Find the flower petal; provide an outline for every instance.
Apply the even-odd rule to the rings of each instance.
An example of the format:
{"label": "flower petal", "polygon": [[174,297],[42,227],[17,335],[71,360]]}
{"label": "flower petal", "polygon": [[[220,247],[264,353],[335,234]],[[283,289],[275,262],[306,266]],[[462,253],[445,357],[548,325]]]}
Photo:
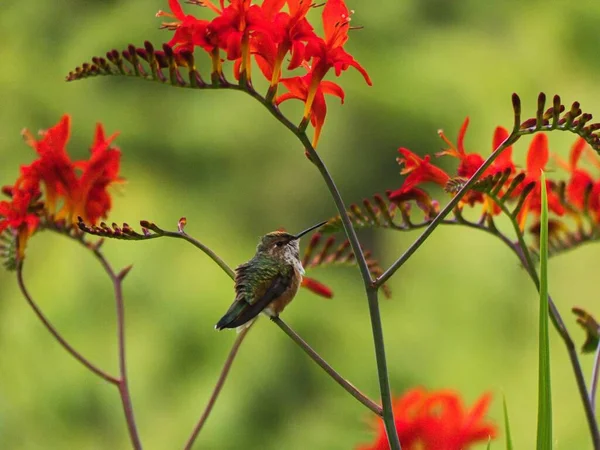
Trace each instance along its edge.
{"label": "flower petal", "polygon": [[528,175],[536,179],[539,179],[542,171],[547,163],[549,158],[548,141],[547,135],[543,133],[538,133],[533,138],[530,144],[527,156],[527,163],[526,168]]}

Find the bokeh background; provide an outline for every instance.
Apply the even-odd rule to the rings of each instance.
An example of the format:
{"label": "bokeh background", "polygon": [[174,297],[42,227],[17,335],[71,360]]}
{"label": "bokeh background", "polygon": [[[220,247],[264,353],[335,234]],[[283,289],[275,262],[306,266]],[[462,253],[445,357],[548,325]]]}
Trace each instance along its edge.
{"label": "bokeh background", "polygon": [[[7,2],[0,13],[0,130],[0,184],[12,184],[20,164],[31,162],[34,153],[19,137],[23,126],[35,131],[53,126],[64,112],[72,114],[73,128],[69,150],[76,158],[87,155],[96,121],[104,124],[108,132],[119,131],[126,188],[117,190],[110,222],[152,220],[166,228],[174,228],[179,217],[188,216],[188,230],[234,266],[252,257],[258,236],[281,226],[296,231],[335,214],[334,207],[316,170],[307,162],[297,141],[258,104],[240,93],[180,90],[129,79],[101,78],[65,84],[65,74],[92,56],[146,40],[166,42],[171,33],[158,30],[157,10],[169,8],[165,0],[86,1],[57,0],[50,2]],[[442,127],[453,140],[465,116],[472,117],[466,143],[468,151],[490,152],[493,127],[512,124],[511,93],[520,93],[526,115],[533,114],[537,92],[559,93],[566,102],[581,100],[585,111],[600,113],[597,78],[600,5],[590,2],[529,1],[351,0],[347,5],[356,11],[352,24],[365,27],[352,33],[347,49],[365,66],[374,80],[372,88],[352,69],[339,80],[348,94],[345,106],[332,101],[319,149],[348,203],[400,185],[401,179],[395,159],[399,145],[421,152],[436,152],[443,146],[435,131]],[[495,395],[489,415],[502,427],[502,396],[507,400],[516,448],[534,447],[537,399],[537,306],[535,289],[511,253],[495,238],[469,230],[440,228],[392,280],[393,299],[381,303],[392,387],[396,395],[414,386],[457,389],[469,405],[487,390]],[[104,249],[116,267],[135,264],[125,283],[130,380],[140,432],[147,449],[180,449],[203,410],[235,334],[212,329],[232,298],[231,282],[208,258],[183,241],[158,240],[145,243],[108,242]],[[349,449],[372,439],[370,414],[319,370],[277,327],[262,319],[245,341],[221,396],[196,447],[214,449]],[[118,394],[69,357],[49,336],[19,294],[13,273],[0,272],[0,449],[127,448],[129,444]],[[62,237],[43,232],[29,243],[25,277],[31,292],[54,323],[75,346],[108,371],[116,372],[114,304],[109,281],[91,255]],[[367,305],[356,268],[334,268],[312,273],[335,289],[335,299],[324,300],[303,290],[283,317],[337,369],[372,398],[378,398],[377,378]],[[552,260],[550,289],[577,342],[584,340],[569,311],[574,304],[597,312],[597,246],[590,245]],[[552,375],[556,448],[585,449],[592,448],[566,351],[551,329]],[[379,230],[361,235],[385,265],[391,263],[418,234]],[[551,134],[551,150],[565,156],[574,136]],[[515,159],[522,164],[528,144],[525,138],[515,147]],[[582,360],[587,376],[591,371],[591,355]],[[285,111],[297,118],[300,107],[289,105]],[[503,433],[491,448],[503,448]]]}

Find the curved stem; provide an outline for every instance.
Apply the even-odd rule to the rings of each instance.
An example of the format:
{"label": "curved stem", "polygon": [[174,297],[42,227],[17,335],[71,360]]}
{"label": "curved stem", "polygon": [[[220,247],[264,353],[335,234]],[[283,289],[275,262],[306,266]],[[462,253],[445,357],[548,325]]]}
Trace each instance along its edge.
{"label": "curved stem", "polygon": [[254,322],[252,322],[249,326],[243,329],[237,336],[225,362],[213,391],[205,408],[200,418],[187,441],[184,448],[186,450],[191,450],[197,437],[201,431],[213,408],[226,380],[234,360],[243,341]]}
{"label": "curved stem", "polygon": [[379,416],[383,414],[382,408],[362,393],[353,385],[345,379],[337,372],[311,348],[309,344],[304,341],[300,336],[278,317],[272,317],[271,320],[275,323],[321,367],[326,372],[341,386],[354,397],[373,412]]}
{"label": "curved stem", "polygon": [[162,230],[162,235],[168,237],[177,238],[185,240],[193,245],[199,249],[212,259],[229,277],[233,279],[235,275],[234,271],[213,251],[208,247],[203,244],[199,241],[182,231],[174,232]]}
{"label": "curved stem", "polygon": [[17,267],[16,272],[18,284],[20,289],[26,300],[38,318],[53,337],[69,354],[83,365],[90,371],[111,384],[118,385],[120,380],[110,375],[92,363],[80,353],[72,347],[69,343],[58,331],[44,314],[33,299],[26,288],[25,285],[22,272],[23,268],[23,262],[20,262]]}
{"label": "curved stem", "polygon": [[122,403],[131,442],[134,449],[141,450],[142,446],[138,431],[136,426],[132,402],[128,382],[126,358],[125,333],[125,322],[124,305],[122,291],[122,281],[132,266],[127,267],[117,274],[112,268],[98,247],[90,247],[112,281],[115,298],[117,323],[118,356],[120,377],[118,385],[119,392]]}
{"label": "curved stem", "polygon": [[382,286],[412,255],[425,241],[429,236],[460,201],[467,191],[471,188],[484,172],[505,149],[513,144],[521,137],[517,133],[513,133],[505,139],[485,161],[456,194],[451,200],[432,221],[429,225],[413,243],[375,282],[376,287]]}
{"label": "curved stem", "polygon": [[296,126],[280,113],[279,109],[253,90],[246,90],[246,92],[263,104],[272,115],[292,132],[300,141],[308,154],[310,161],[316,166],[325,182],[339,214],[347,237],[355,256],[364,284],[367,296],[374,344],[383,410],[383,418],[389,443],[392,450],[402,450],[397,434],[392,406],[391,392],[387,367],[382,325],[379,308],[377,290],[383,283],[376,284],[372,279],[364,253],[360,245],[356,232],[348,215],[346,206],[336,185],[327,168],[302,128]]}

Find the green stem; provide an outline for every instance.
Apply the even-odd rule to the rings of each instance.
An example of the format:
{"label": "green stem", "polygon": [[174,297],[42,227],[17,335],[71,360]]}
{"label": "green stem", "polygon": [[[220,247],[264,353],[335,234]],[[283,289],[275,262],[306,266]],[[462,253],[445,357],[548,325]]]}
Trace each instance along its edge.
{"label": "green stem", "polygon": [[375,287],[380,287],[391,278],[394,274],[414,253],[425,241],[438,225],[442,223],[444,219],[458,204],[462,198],[500,154],[508,147],[515,143],[521,137],[514,132],[506,138],[484,162],[479,168],[449,202],[432,221],[429,225],[413,243],[375,282]]}

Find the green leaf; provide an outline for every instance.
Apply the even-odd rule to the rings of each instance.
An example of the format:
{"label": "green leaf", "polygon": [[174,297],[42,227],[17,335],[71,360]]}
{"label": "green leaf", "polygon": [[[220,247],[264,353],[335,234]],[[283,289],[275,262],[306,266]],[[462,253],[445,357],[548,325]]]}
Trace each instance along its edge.
{"label": "green leaf", "polygon": [[506,450],[513,450],[513,447],[511,434],[509,421],[508,417],[508,413],[506,399],[507,398],[503,397],[504,422],[505,426],[506,440]]}
{"label": "green leaf", "polygon": [[539,368],[538,391],[538,413],[537,436],[537,450],[548,450],[552,448],[552,415],[550,369],[550,355],[548,331],[548,273],[547,269],[548,261],[548,205],[545,173],[541,173],[541,184],[542,190],[541,195],[540,266],[539,339]]}

